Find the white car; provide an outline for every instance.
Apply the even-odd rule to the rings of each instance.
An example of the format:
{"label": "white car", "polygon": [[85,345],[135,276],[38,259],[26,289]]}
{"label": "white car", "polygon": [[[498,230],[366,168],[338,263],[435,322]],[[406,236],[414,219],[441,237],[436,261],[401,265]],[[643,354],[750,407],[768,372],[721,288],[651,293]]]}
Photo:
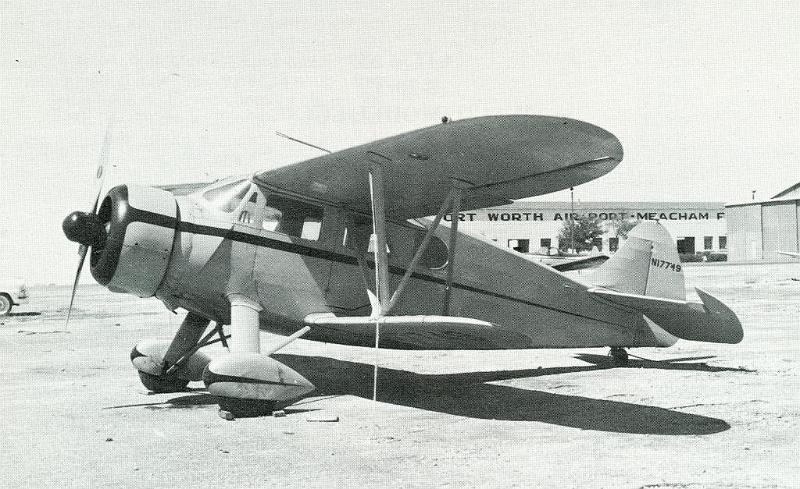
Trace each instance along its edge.
{"label": "white car", "polygon": [[4,316],[9,314],[13,306],[23,304],[28,302],[28,292],[24,283],[20,281],[10,282],[0,281],[0,316]]}

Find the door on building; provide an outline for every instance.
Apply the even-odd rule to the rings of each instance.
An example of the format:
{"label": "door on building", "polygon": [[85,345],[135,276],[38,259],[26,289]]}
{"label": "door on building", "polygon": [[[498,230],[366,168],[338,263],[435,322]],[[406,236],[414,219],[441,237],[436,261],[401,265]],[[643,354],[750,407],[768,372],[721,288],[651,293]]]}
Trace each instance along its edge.
{"label": "door on building", "polygon": [[593,238],[592,243],[592,247],[597,249],[598,251],[602,251],[603,249],[603,242],[602,237],[596,237],[598,238]]}
{"label": "door on building", "polygon": [[677,240],[677,250],[679,254],[695,254],[695,237],[679,237]]}
{"label": "door on building", "polygon": [[508,242],[508,246],[518,252],[523,253],[529,253],[530,239],[509,239]]}

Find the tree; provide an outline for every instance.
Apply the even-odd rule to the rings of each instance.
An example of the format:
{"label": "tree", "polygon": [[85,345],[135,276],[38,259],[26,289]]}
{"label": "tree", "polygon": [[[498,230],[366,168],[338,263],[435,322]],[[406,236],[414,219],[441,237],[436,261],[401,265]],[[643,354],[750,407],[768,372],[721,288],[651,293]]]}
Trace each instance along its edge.
{"label": "tree", "polygon": [[594,240],[603,235],[603,231],[600,225],[600,220],[596,218],[590,218],[587,216],[580,216],[573,221],[565,220],[558,237],[559,241],[559,250],[563,252],[569,249],[572,241],[576,252],[583,251],[588,251],[592,249]]}
{"label": "tree", "polygon": [[616,219],[608,221],[608,225],[609,229],[614,229],[617,236],[623,239],[627,239],[629,231],[639,224],[641,220],[630,218],[628,219]]}

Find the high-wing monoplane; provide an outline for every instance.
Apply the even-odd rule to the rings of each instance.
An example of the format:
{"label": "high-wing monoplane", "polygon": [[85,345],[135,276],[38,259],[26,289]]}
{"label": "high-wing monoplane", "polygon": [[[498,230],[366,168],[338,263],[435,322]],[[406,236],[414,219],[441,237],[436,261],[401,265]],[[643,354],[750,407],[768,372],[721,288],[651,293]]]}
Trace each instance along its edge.
{"label": "high-wing monoplane", "polygon": [[[231,178],[175,194],[163,189],[128,184],[114,187],[88,212],[72,212],[62,225],[68,238],[82,245],[79,271],[88,252],[93,278],[112,291],[159,298],[168,309],[189,311],[171,343],[143,339],[130,355],[146,388],[159,392],[180,391],[188,382],[202,379],[223,408],[241,414],[267,414],[276,403],[304,396],[314,388],[302,375],[270,356],[299,335],[317,341],[395,349],[513,349],[611,346],[613,357],[625,362],[628,347],[671,346],[678,338],[736,344],[742,337],[742,328],[733,311],[700,289],[700,302],[686,302],[683,275],[673,241],[660,225],[647,221],[631,232],[625,245],[597,270],[593,286],[584,285],[551,268],[491,242],[458,233],[458,211],[498,205],[575,186],[608,173],[623,159],[622,147],[614,135],[589,123],[558,117],[515,115],[474,118],[441,124],[249,176]],[[223,342],[230,353],[212,359],[200,349],[213,342]],[[277,345],[261,345],[261,329],[289,336]],[[448,212],[453,218],[449,228],[441,224]],[[108,155],[105,143],[101,163]]]}

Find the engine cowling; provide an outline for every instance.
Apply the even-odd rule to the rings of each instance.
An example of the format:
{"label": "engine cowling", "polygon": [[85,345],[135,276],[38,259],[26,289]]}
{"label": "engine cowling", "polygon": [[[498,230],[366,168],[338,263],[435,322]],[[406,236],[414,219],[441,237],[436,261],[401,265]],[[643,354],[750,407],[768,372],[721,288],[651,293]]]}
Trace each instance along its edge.
{"label": "engine cowling", "polygon": [[98,216],[105,230],[105,239],[92,246],[90,261],[92,274],[97,282],[116,292],[126,292],[142,297],[154,296],[166,273],[173,247],[178,220],[178,207],[173,194],[160,189],[136,185],[120,185],[110,190],[99,209]]}

